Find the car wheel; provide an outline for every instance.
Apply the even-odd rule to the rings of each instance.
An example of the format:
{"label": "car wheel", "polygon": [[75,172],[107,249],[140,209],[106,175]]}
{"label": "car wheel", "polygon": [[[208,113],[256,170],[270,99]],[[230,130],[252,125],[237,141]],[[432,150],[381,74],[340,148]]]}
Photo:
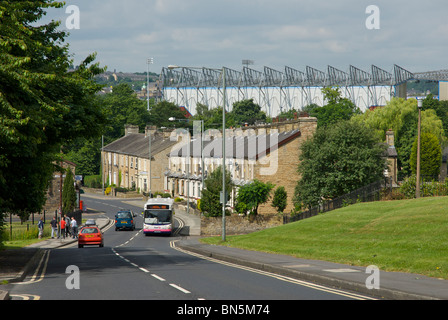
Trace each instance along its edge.
{"label": "car wheel", "polygon": [[78,243],[78,248],[83,248],[83,245],[79,244]]}

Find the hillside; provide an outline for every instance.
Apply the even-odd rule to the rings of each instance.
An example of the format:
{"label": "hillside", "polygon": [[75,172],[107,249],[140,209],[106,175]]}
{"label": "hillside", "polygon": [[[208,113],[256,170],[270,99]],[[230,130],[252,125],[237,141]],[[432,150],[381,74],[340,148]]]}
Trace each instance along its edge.
{"label": "hillside", "polygon": [[291,255],[303,258],[322,260],[360,266],[377,265],[381,270],[417,273],[433,277],[448,279],[448,197],[435,197],[408,200],[361,203],[323,214],[312,218],[246,235],[236,236],[228,236],[226,243],[221,243],[219,238],[209,238],[201,241],[212,244],[218,244],[252,250]]}

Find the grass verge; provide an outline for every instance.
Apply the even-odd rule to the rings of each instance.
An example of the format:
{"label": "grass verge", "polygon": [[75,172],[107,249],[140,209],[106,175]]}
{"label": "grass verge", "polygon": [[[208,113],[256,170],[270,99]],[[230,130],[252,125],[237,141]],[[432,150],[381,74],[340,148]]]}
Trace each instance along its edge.
{"label": "grass verge", "polygon": [[301,221],[244,235],[226,237],[226,243],[218,237],[200,239],[203,243],[229,246],[243,249],[288,255],[308,259],[323,260],[352,265],[362,266],[375,265],[385,271],[396,271],[416,273],[438,278],[448,279],[448,197],[433,197],[408,200],[362,203],[350,206]]}

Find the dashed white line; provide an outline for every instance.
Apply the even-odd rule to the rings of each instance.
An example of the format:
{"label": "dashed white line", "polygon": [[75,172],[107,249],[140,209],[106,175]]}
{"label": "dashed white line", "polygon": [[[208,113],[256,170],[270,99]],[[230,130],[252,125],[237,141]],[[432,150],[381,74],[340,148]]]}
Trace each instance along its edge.
{"label": "dashed white line", "polygon": [[177,289],[182,292],[187,294],[192,293],[187,290],[181,287],[174,284],[170,284],[171,287],[172,285],[172,287]]}
{"label": "dashed white line", "polygon": [[166,281],[164,278],[160,277],[155,274],[152,274],[150,275],[157,279],[163,282]]}
{"label": "dashed white line", "polygon": [[[139,266],[128,259],[122,256],[113,248],[112,249],[112,250],[117,256],[131,265],[146,273],[151,273],[151,276],[158,280],[162,282],[166,282],[166,279],[163,278],[155,274],[144,268]],[[190,294],[191,292],[175,284],[168,284],[172,287],[186,294]]]}

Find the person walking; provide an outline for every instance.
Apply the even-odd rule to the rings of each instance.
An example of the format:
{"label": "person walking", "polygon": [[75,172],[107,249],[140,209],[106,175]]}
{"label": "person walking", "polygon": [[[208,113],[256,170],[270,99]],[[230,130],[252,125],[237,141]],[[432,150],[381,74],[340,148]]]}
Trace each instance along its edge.
{"label": "person walking", "polygon": [[73,236],[73,239],[78,238],[77,231],[77,223],[73,216],[71,219],[71,224],[70,224]]}
{"label": "person walking", "polygon": [[66,230],[65,228],[66,233],[66,237],[69,237],[71,233],[70,232],[70,218],[65,215],[64,218],[66,222]]}
{"label": "person walking", "polygon": [[55,235],[55,232],[57,236],[57,227],[58,229],[56,217],[53,217],[53,218],[50,223],[51,225],[52,230],[51,231],[51,238],[53,239]]}
{"label": "person walking", "polygon": [[64,218],[61,218],[60,224],[61,232],[62,237],[65,239],[66,231],[65,232],[66,226],[66,222]]}
{"label": "person walking", "polygon": [[39,231],[38,238],[41,239],[43,235],[44,223],[42,218],[41,217],[38,223],[38,229]]}

